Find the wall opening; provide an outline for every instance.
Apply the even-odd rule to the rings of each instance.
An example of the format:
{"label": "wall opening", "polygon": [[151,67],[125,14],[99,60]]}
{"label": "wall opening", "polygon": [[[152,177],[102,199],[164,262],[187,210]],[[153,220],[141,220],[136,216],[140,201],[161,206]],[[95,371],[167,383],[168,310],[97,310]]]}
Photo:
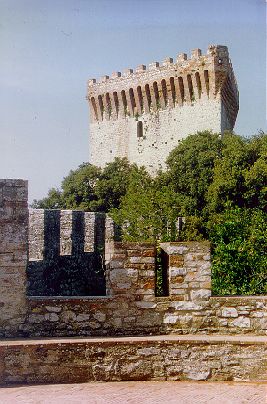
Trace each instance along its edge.
{"label": "wall opening", "polygon": [[195,75],[196,82],[197,86],[198,94],[199,98],[201,98],[202,89],[201,84],[200,76],[199,72],[196,72]]}
{"label": "wall opening", "polygon": [[169,256],[163,249],[159,249],[157,252],[156,259],[156,287],[155,294],[158,298],[159,297],[169,296],[169,283],[168,279],[169,263]]}
{"label": "wall opening", "polygon": [[208,96],[209,94],[209,75],[208,70],[204,70],[204,75],[206,90]]}
{"label": "wall opening", "polygon": [[143,137],[143,123],[142,121],[138,121],[137,124],[137,137],[139,138]]}
{"label": "wall opening", "polygon": [[178,81],[179,89],[181,97],[182,102],[184,102],[184,97],[185,93],[184,88],[183,78],[180,76],[179,78],[178,76]]}

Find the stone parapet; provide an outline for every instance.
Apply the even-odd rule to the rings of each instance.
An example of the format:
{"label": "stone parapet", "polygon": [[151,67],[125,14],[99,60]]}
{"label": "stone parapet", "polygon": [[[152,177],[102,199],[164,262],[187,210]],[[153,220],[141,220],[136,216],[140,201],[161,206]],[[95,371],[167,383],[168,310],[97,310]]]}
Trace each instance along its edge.
{"label": "stone parapet", "polygon": [[227,47],[218,45],[216,46],[210,45],[207,54],[203,56],[200,49],[193,50],[190,60],[186,54],[180,54],[174,63],[172,58],[166,58],[161,65],[157,62],[150,63],[147,70],[145,65],[138,66],[135,72],[131,69],[126,69],[123,75],[119,72],[114,73],[111,77],[105,76],[98,82],[94,79],[88,80],[88,91],[87,98],[90,104],[92,121],[113,120],[126,115],[132,116],[145,114],[152,110],[162,109],[196,101],[202,97],[215,98],[228,78],[228,89],[232,94],[232,100],[235,113],[232,117],[233,125],[238,111],[238,91]]}
{"label": "stone parapet", "polygon": [[32,384],[49,383],[76,383],[96,381],[157,380],[218,381],[226,381],[267,382],[267,342],[266,337],[247,337],[207,336],[164,336],[155,336],[122,338],[87,338],[14,341],[6,341],[0,342],[0,356],[1,360],[0,375],[0,384],[28,383]]}
{"label": "stone parapet", "polygon": [[[156,278],[159,268],[155,245],[150,243],[134,243],[118,242],[113,239],[116,232],[111,219],[88,212],[66,211],[53,211],[47,225],[45,217],[48,213],[40,211],[31,214],[32,232],[30,240],[31,261],[27,256],[28,240],[27,182],[20,180],[0,180],[0,337],[31,336],[90,336],[164,334],[234,334],[267,335],[267,296],[211,296],[211,276],[210,249],[209,243],[203,242],[162,243],[166,284],[165,296],[160,297],[155,294]],[[30,283],[29,273],[32,264],[37,265],[44,279],[54,287],[46,296],[34,296],[40,289],[39,277],[37,283],[26,291],[26,282]],[[98,251],[103,277],[85,276],[100,262],[95,260],[93,249]],[[71,293],[66,294],[67,284],[71,285]],[[56,238],[54,240],[52,228],[56,226]],[[84,231],[84,220],[88,221],[87,231]],[[89,252],[84,251],[85,242]],[[88,278],[93,280],[89,286]],[[40,230],[37,226],[40,219]],[[59,274],[64,274],[61,280]],[[51,263],[47,267],[42,265]]]}

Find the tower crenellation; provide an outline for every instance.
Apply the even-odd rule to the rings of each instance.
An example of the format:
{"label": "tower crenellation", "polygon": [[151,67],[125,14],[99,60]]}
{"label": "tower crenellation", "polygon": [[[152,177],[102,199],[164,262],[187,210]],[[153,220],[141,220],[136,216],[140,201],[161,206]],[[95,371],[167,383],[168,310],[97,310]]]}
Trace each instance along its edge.
{"label": "tower crenellation", "polygon": [[219,133],[233,129],[238,110],[238,90],[227,47],[219,45],[210,45],[206,54],[202,54],[201,49],[193,49],[189,59],[185,53],[179,53],[175,61],[170,57],[164,59],[162,63],[152,62],[148,66],[140,65],[134,70],[129,68],[122,72],[115,72],[110,76],[102,76],[100,80],[92,79],[88,81],[87,97],[90,107],[90,161],[94,164],[101,166],[117,157],[127,157],[131,162],[135,162],[139,165],[145,165],[151,173],[160,168],[164,168],[165,161],[169,153],[178,143],[184,137],[199,130],[212,130]]}

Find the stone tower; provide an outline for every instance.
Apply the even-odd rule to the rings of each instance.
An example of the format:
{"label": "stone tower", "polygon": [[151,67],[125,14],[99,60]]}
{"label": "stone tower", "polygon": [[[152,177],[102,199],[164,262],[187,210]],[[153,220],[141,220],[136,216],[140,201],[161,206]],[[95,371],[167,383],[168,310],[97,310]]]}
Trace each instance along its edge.
{"label": "stone tower", "polygon": [[105,76],[98,82],[94,79],[88,80],[88,88],[87,97],[90,107],[90,162],[98,166],[102,166],[118,157],[127,157],[132,162],[146,166],[149,172],[153,173],[160,168],[164,169],[165,161],[170,151],[177,146],[179,140],[190,134],[207,129],[219,133],[233,129],[239,107],[238,90],[227,47],[218,45],[209,47],[206,55],[202,55],[200,49],[193,50],[190,60],[185,53],[179,54],[175,62],[170,58],[165,59],[161,65],[157,62],[149,64],[148,69],[143,65],[138,66],[135,70],[129,69],[125,70],[123,75],[119,72],[113,73],[111,77]]}

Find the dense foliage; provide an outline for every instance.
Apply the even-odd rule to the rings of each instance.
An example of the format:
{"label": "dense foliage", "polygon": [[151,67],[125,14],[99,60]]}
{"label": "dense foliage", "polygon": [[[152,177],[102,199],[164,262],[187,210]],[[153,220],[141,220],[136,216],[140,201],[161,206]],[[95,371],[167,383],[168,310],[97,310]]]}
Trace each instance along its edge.
{"label": "dense foliage", "polygon": [[[213,254],[213,292],[217,294],[249,294],[266,293],[267,275],[266,276],[267,223],[267,135],[261,133],[249,139],[227,132],[223,136],[206,131],[187,137],[171,152],[166,162],[167,170],[152,178],[143,167],[138,168],[135,164],[131,165],[126,159],[116,159],[101,169],[85,163],[76,170],[71,172],[63,181],[61,190],[51,189],[47,198],[34,202],[33,207],[50,208],[66,208],[108,212],[122,228],[123,239],[133,241],[150,241],[195,240],[208,239],[212,242]],[[186,217],[182,233],[177,231],[177,216]]]}

